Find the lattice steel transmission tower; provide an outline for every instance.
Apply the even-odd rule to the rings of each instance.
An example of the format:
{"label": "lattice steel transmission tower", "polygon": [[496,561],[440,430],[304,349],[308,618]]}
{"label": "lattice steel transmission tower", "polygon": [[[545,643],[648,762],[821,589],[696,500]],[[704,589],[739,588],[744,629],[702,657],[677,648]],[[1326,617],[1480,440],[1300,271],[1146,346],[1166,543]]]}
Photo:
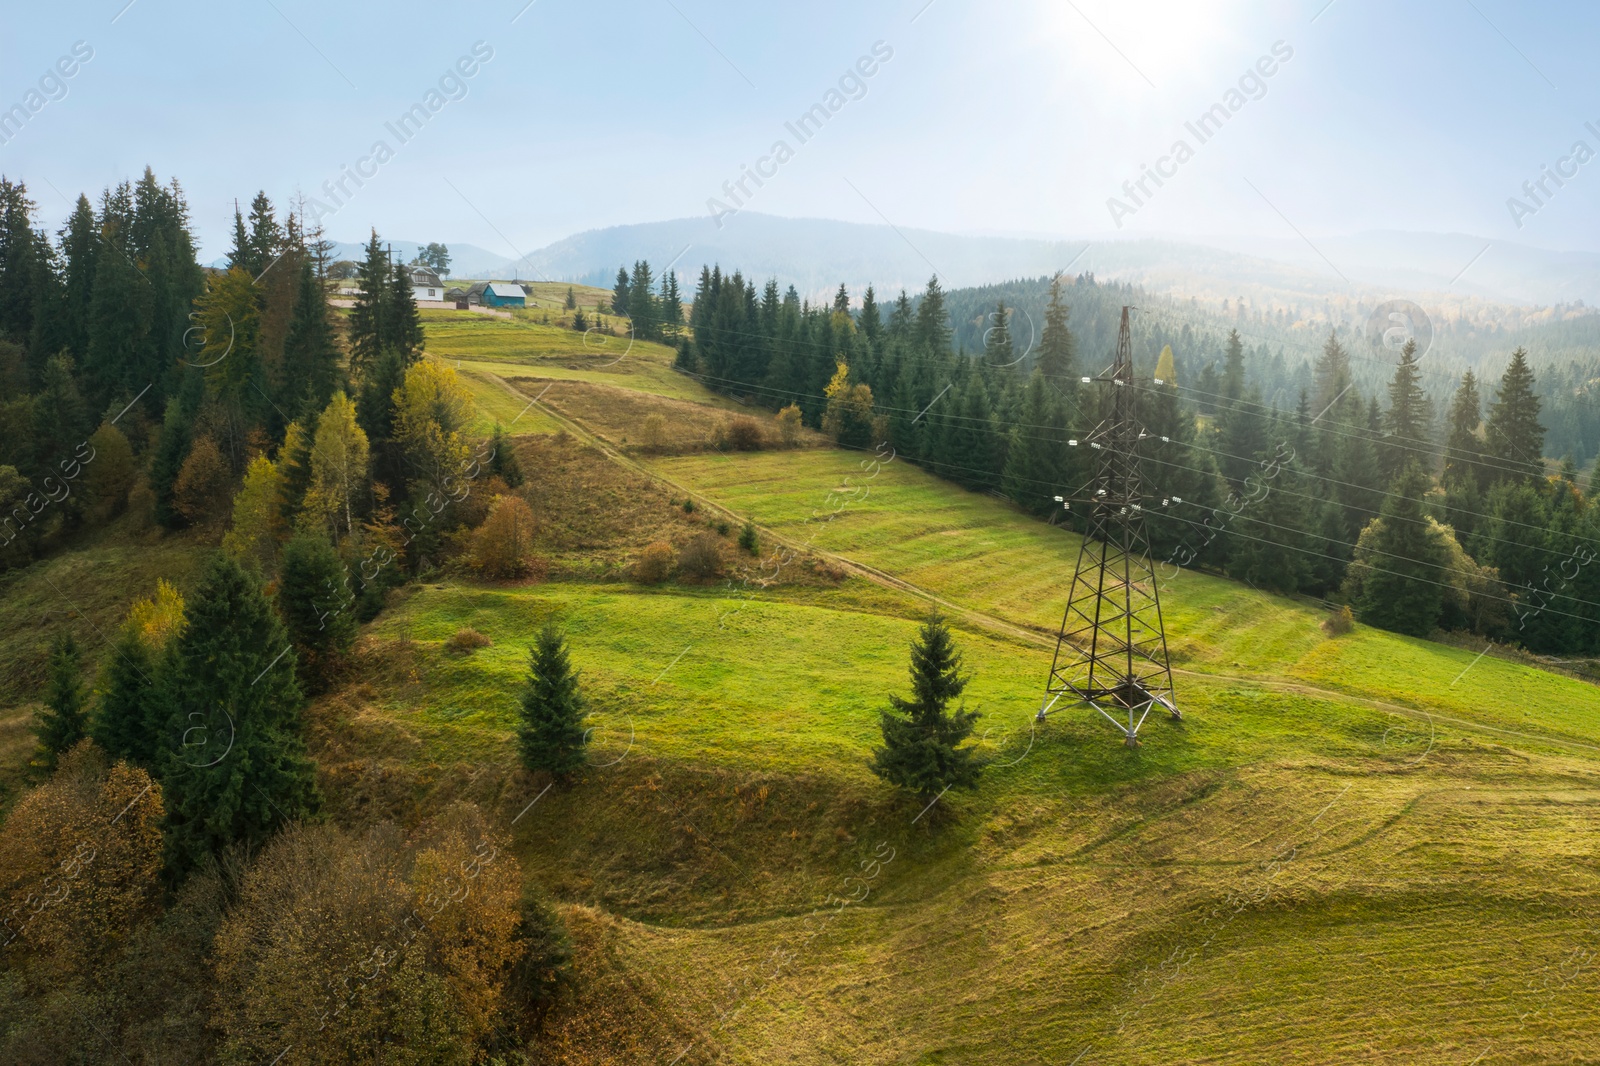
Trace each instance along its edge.
{"label": "lattice steel transmission tower", "polygon": [[1112,412],[1083,443],[1096,452],[1091,494],[1085,501],[1089,523],[1082,543],[1039,718],[1043,718],[1062,697],[1069,695],[1101,712],[1123,734],[1128,747],[1138,746],[1138,732],[1153,707],[1162,706],[1174,721],[1182,718],[1176,704],[1155,574],[1150,555],[1141,485],[1138,450],[1146,435],[1136,417],[1136,387],[1133,375],[1128,305],[1123,307],[1114,363],[1097,380],[1112,387]]}

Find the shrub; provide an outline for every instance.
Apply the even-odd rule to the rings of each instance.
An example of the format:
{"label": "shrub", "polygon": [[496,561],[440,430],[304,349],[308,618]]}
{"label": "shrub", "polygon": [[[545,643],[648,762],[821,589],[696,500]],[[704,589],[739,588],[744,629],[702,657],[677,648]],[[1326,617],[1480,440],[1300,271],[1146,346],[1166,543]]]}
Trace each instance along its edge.
{"label": "shrub", "polygon": [[759,541],[757,531],[753,521],[747,518],[741,529],[738,544],[741,549],[752,555],[759,555]]}
{"label": "shrub", "polygon": [[1331,613],[1321,624],[1321,628],[1331,637],[1342,636],[1353,631],[1355,622],[1351,609],[1348,605],[1343,605],[1336,611]]}
{"label": "shrub", "polygon": [[230,477],[227,467],[213,439],[207,434],[196,439],[174,482],[174,507],[190,523],[199,524],[212,517],[229,498],[228,492]]}
{"label": "shrub", "polygon": [[695,505],[692,498],[685,498],[682,505],[683,509],[685,513],[693,513],[695,509]]}
{"label": "shrub", "polygon": [[487,636],[470,627],[465,627],[457,630],[446,642],[445,646],[449,651],[459,654],[469,654],[479,648],[491,646],[493,642]]}
{"label": "shrub", "polygon": [[648,451],[659,452],[665,449],[667,442],[667,426],[665,418],[660,413],[651,413],[644,418],[640,425],[640,432],[643,445]]}
{"label": "shrub", "polygon": [[797,405],[790,404],[779,411],[775,418],[780,438],[785,447],[794,447],[798,442],[802,421],[801,412]]}
{"label": "shrub", "polygon": [[738,415],[731,419],[727,424],[723,434],[728,447],[740,451],[749,451],[760,450],[765,442],[765,435],[759,422],[754,418],[744,415]]}
{"label": "shrub", "polygon": [[633,575],[635,580],[643,584],[657,584],[665,580],[671,572],[676,554],[672,546],[665,542],[658,541],[647,546],[633,565]]}
{"label": "shrub", "polygon": [[680,572],[693,579],[706,580],[715,578],[722,572],[723,564],[721,540],[710,533],[700,533],[693,538],[679,551],[678,564]]}
{"label": "shrub", "polygon": [[731,527],[726,520],[719,519],[710,523],[711,526],[719,536],[726,537],[729,535]]}
{"label": "shrub", "polygon": [[473,538],[472,565],[488,577],[507,578],[523,575],[530,570],[534,521],[529,505],[520,496],[508,495],[497,500],[488,517]]}

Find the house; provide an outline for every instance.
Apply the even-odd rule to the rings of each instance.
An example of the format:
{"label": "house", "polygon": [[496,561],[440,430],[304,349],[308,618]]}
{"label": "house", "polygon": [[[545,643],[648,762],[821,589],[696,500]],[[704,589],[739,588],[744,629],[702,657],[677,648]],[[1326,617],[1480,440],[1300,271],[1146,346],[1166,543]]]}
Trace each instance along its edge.
{"label": "house", "polygon": [[467,300],[469,304],[491,307],[526,307],[526,294],[522,286],[515,283],[499,282],[475,283],[467,292]]}
{"label": "house", "polygon": [[468,291],[460,286],[453,286],[445,291],[444,298],[447,302],[460,303],[466,302],[468,298]]}
{"label": "house", "polygon": [[411,267],[410,273],[414,299],[418,301],[441,301],[445,299],[443,283],[436,272],[423,267]]}

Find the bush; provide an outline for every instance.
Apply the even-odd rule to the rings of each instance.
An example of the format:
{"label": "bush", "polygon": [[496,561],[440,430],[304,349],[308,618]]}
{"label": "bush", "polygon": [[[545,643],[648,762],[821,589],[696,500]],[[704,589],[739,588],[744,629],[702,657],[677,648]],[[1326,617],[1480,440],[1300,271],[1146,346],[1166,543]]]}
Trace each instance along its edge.
{"label": "bush", "polygon": [[695,505],[692,498],[685,498],[682,505],[683,509],[685,513],[693,513],[695,509]]}
{"label": "bush", "polygon": [[798,442],[802,421],[801,412],[797,405],[790,404],[779,411],[775,418],[780,438],[785,447],[794,447]]}
{"label": "bush", "polygon": [[711,533],[700,533],[693,538],[679,551],[678,566],[681,573],[696,580],[710,580],[720,575],[723,569],[723,552],[720,539]]}
{"label": "bush", "polygon": [[719,519],[710,523],[711,526],[719,536],[726,537],[729,535],[731,527],[726,520]]}
{"label": "bush", "polygon": [[670,575],[674,562],[676,553],[670,544],[658,541],[647,546],[633,565],[633,576],[636,581],[643,584],[657,584],[663,581]]}
{"label": "bush", "polygon": [[533,515],[527,503],[519,496],[507,495],[495,502],[488,517],[473,537],[472,564],[479,572],[493,578],[509,578],[523,575],[530,571],[534,523]]}
{"label": "bush", "polygon": [[752,555],[759,555],[759,541],[756,528],[752,520],[747,519],[741,529],[738,544],[741,549]]}
{"label": "bush", "polygon": [[1353,631],[1355,623],[1351,609],[1348,605],[1342,605],[1337,611],[1333,612],[1321,624],[1321,628],[1331,637],[1342,636]]}
{"label": "bush", "polygon": [[466,627],[457,630],[455,634],[446,641],[445,646],[447,650],[459,654],[469,654],[479,648],[491,646],[493,642],[487,636],[472,628]]}
{"label": "bush", "polygon": [[765,435],[759,422],[754,418],[743,415],[737,415],[728,422],[723,432],[727,447],[740,451],[752,451],[761,449],[765,442]]}
{"label": "bush", "polygon": [[667,426],[665,418],[660,413],[651,413],[644,418],[640,426],[640,431],[643,447],[652,452],[659,452],[665,449],[667,442]]}

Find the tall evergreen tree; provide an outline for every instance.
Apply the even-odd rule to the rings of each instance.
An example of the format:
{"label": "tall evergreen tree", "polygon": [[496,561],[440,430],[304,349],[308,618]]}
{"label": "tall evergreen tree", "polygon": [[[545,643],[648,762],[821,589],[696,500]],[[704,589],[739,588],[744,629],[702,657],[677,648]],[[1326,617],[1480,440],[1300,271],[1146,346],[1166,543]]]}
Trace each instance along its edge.
{"label": "tall evergreen tree", "polygon": [[93,210],[87,197],[80,194],[66,225],[59,234],[64,263],[66,346],[80,365],[84,365],[88,350],[96,256],[99,242]]}
{"label": "tall evergreen tree", "polygon": [[388,303],[393,290],[389,282],[389,263],[375,230],[373,229],[357,274],[359,292],[350,311],[347,330],[351,369],[357,375],[364,375],[376,363],[381,352],[393,343],[393,338],[387,335],[386,327],[391,317],[388,311]]}
{"label": "tall evergreen tree", "polygon": [[1238,401],[1244,396],[1245,386],[1244,353],[1242,341],[1236,329],[1231,329],[1227,338],[1223,376],[1223,394],[1230,401]]}
{"label": "tall evergreen tree", "polygon": [[584,765],[586,757],[587,734],[584,728],[585,702],[581,694],[576,673],[572,670],[564,637],[552,621],[543,627],[534,646],[530,648],[529,676],[520,698],[518,736],[523,765],[531,771],[546,771],[565,779]]}
{"label": "tall evergreen tree", "polygon": [[158,660],[145,640],[134,626],[125,625],[118,634],[102,670],[99,686],[100,692],[90,723],[90,735],[112,759],[125,760],[148,769],[153,765],[156,737],[150,728],[151,700],[158,671]]}
{"label": "tall evergreen tree", "polygon": [[315,814],[320,804],[312,761],[306,756],[301,715],[302,697],[287,636],[255,579],[220,552],[212,558],[185,610],[185,629],[177,639],[157,697],[165,728],[157,758],[168,811],[167,853],[169,869],[180,875],[237,842],[253,850],[287,822]]}
{"label": "tall evergreen tree", "polygon": [[1389,408],[1384,414],[1385,442],[1379,454],[1380,466],[1386,477],[1397,479],[1408,463],[1416,462],[1420,468],[1426,469],[1430,459],[1427,441],[1432,420],[1427,398],[1420,384],[1420,370],[1417,365],[1416,344],[1413,338],[1402,348],[1401,357],[1389,386]]}
{"label": "tall evergreen tree", "polygon": [[880,712],[880,727],[884,743],[874,751],[868,767],[883,780],[927,800],[949,787],[974,788],[983,767],[970,747],[963,747],[980,715],[966,710],[963,703],[951,711],[950,704],[961,696],[971,676],[961,674],[962,656],[957,652],[947,624],[936,615],[923,626],[910,651],[911,700],[890,695],[891,708]]}
{"label": "tall evergreen tree", "polygon": [[71,634],[63,632],[53,643],[48,666],[49,681],[44,700],[44,710],[38,714],[37,733],[47,765],[54,767],[57,758],[75,745],[87,734],[87,690],[82,677],[81,651]]}
{"label": "tall evergreen tree", "polygon": [[1317,412],[1325,411],[1348,391],[1352,381],[1349,356],[1339,342],[1335,331],[1331,328],[1321,354],[1315,365],[1315,392],[1312,405]]}
{"label": "tall evergreen tree", "polygon": [[684,322],[681,298],[676,269],[668,269],[661,279],[661,297],[659,306],[660,328],[663,335],[668,338],[676,338],[681,332]]}
{"label": "tall evergreen tree", "polygon": [[1051,283],[1036,364],[1048,379],[1059,387],[1064,387],[1076,375],[1076,341],[1068,325],[1069,309],[1063,298],[1061,282],[1058,275]]}
{"label": "tall evergreen tree", "polygon": [[1012,429],[1001,483],[1003,492],[1025,510],[1042,517],[1062,508],[1053,498],[1071,491],[1075,486],[1064,484],[1066,433],[1064,405],[1037,367],[1024,389],[1018,422]]}
{"label": "tall evergreen tree", "polygon": [[1502,377],[1496,400],[1490,406],[1487,424],[1487,445],[1501,470],[1496,472],[1496,479],[1505,478],[1528,481],[1543,477],[1542,454],[1546,429],[1539,421],[1541,402],[1534,392],[1535,377],[1526,360],[1526,351],[1519,346],[1513,353],[1511,361]]}
{"label": "tall evergreen tree", "polygon": [[253,280],[258,278],[268,270],[285,247],[285,231],[276,218],[274,208],[264,191],[259,191],[252,200],[249,217],[250,229],[248,238],[249,260],[248,272]]}
{"label": "tall evergreen tree", "polygon": [[1443,605],[1443,585],[1447,579],[1448,556],[1430,531],[1422,500],[1430,481],[1416,462],[1407,465],[1393,484],[1379,520],[1361,546],[1371,568],[1364,580],[1355,611],[1362,622],[1412,636],[1426,636],[1437,625]]}
{"label": "tall evergreen tree", "polygon": [[875,346],[879,345],[882,337],[883,325],[879,306],[876,301],[873,286],[869,284],[863,294],[862,305],[857,319],[858,327],[863,335]]}
{"label": "tall evergreen tree", "polygon": [[629,304],[632,291],[632,283],[627,270],[625,266],[619,268],[613,291],[612,306],[612,313],[622,316],[630,314]]}
{"label": "tall evergreen tree", "polygon": [[294,421],[305,422],[315,418],[327,404],[339,386],[339,354],[322,285],[316,277],[310,257],[302,259],[293,314],[285,341],[279,381],[277,385],[283,415]]}
{"label": "tall evergreen tree", "polygon": [[327,685],[341,657],[348,653],[355,639],[357,627],[354,606],[356,591],[349,585],[348,574],[328,538],[319,532],[296,535],[284,548],[278,594],[280,612],[286,624],[288,638],[299,656],[302,672],[314,689]]}
{"label": "tall evergreen tree", "polygon": [[385,309],[389,317],[385,334],[394,348],[400,353],[404,365],[408,367],[421,356],[425,339],[409,269],[397,261],[391,270],[389,279],[390,295]]}
{"label": "tall evergreen tree", "polygon": [[658,339],[660,326],[659,311],[653,291],[653,276],[647,260],[640,260],[635,263],[627,300],[627,314],[631,317],[633,336],[644,339]]}
{"label": "tall evergreen tree", "polygon": [[992,368],[1007,367],[1015,361],[1015,353],[1009,326],[1008,312],[1003,301],[996,304],[996,310],[990,314],[990,323],[983,336],[985,362]]}
{"label": "tall evergreen tree", "polygon": [[910,299],[903,289],[896,301],[889,323],[889,333],[891,337],[909,340],[914,339],[915,317]]}
{"label": "tall evergreen tree", "polygon": [[939,283],[939,278],[935,275],[929,278],[923,297],[917,307],[914,334],[915,345],[925,355],[942,355],[950,350],[952,334],[945,302],[945,295]]}

